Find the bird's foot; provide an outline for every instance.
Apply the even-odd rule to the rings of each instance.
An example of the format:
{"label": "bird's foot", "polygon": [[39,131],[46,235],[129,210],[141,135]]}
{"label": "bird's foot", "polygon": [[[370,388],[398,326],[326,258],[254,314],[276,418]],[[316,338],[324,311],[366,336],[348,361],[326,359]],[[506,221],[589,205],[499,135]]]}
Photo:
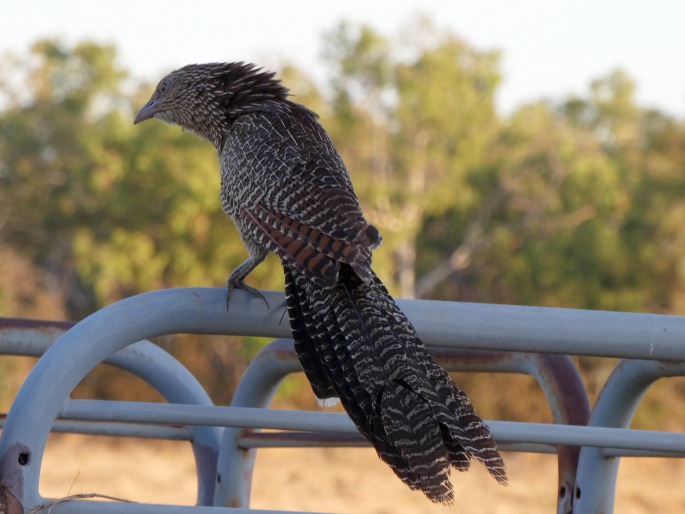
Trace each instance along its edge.
{"label": "bird's foot", "polygon": [[268,309],[270,308],[268,302],[262,293],[258,289],[248,286],[241,280],[233,280],[229,277],[226,284],[226,305],[227,313],[229,310],[229,304],[232,294],[235,289],[240,289],[245,291],[255,297],[262,300]]}

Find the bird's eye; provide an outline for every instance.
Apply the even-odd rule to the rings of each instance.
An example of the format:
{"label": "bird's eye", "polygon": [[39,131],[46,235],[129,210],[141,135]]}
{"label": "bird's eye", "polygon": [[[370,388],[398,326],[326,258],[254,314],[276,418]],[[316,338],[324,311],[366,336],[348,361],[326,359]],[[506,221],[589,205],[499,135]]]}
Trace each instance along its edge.
{"label": "bird's eye", "polygon": [[168,81],[167,83],[166,81],[159,85],[159,92],[163,94],[164,93],[167,91],[168,87]]}

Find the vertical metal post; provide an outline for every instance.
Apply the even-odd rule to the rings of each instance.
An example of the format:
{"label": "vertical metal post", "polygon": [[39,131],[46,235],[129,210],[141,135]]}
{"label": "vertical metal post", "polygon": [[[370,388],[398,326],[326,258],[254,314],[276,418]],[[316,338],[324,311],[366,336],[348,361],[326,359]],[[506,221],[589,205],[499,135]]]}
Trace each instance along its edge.
{"label": "vertical metal post", "polygon": [[[292,340],[279,339],[274,341],[260,351],[247,368],[237,388],[231,405],[237,407],[268,407],[283,378],[289,374],[302,369],[295,355]],[[227,427],[224,431],[219,452],[216,491],[213,505],[238,508],[249,508],[253,472],[256,455],[256,449],[241,448],[238,444],[239,436],[243,429]]]}
{"label": "vertical metal post", "polygon": [[[628,428],[641,399],[651,384],[660,377],[685,375],[685,363],[679,363],[639,360],[621,360],[616,366],[607,380],[598,398],[589,420],[588,426],[603,427]],[[617,456],[607,455],[604,448],[592,447],[582,447],[580,454],[575,491],[574,514],[603,514],[613,512],[618,468],[621,459]]]}

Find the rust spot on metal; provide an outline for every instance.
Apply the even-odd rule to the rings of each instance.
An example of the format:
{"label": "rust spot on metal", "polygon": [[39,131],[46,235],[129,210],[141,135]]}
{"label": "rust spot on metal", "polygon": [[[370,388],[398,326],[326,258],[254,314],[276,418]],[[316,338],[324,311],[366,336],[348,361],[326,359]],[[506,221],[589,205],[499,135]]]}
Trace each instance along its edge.
{"label": "rust spot on metal", "polygon": [[434,347],[428,347],[428,350],[439,363],[446,366],[453,365],[471,365],[471,366],[496,363],[505,360],[511,360],[513,352],[481,350],[462,348]]}
{"label": "rust spot on metal", "polygon": [[73,327],[76,323],[68,321],[57,321],[41,320],[22,318],[8,318],[0,317],[0,330],[4,330],[8,329],[15,330],[25,330],[50,331],[57,330],[66,331]]}

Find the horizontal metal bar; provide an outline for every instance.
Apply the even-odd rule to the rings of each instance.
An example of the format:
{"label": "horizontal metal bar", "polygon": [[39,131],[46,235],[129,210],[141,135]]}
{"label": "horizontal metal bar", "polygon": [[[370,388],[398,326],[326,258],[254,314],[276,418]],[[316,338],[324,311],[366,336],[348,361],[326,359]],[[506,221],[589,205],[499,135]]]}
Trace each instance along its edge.
{"label": "horizontal metal bar", "polygon": [[[250,430],[245,430],[238,436],[238,445],[243,449],[256,448],[303,448],[326,447],[367,448],[371,445],[359,434],[308,432],[296,432],[280,431],[258,432]],[[544,453],[556,454],[557,450],[554,446],[530,443],[516,443],[498,442],[499,449],[505,451]]]}
{"label": "horizontal metal bar", "polygon": [[[61,414],[62,418],[90,420],[224,426],[306,431],[341,432],[347,434],[357,434],[356,429],[346,414],[304,411],[297,411],[233,407],[218,407],[138,402],[116,402],[97,400],[68,400]],[[685,452],[685,434],[667,432],[554,424],[490,421],[489,425],[496,439],[512,443],[533,443],[553,445],[585,446],[667,452]]]}
{"label": "horizontal metal bar", "polygon": [[685,457],[685,452],[667,451],[659,451],[639,450],[629,449],[607,448],[603,450],[604,457],[627,457],[642,458],[646,457],[653,458],[681,458]]}
{"label": "horizontal metal bar", "polygon": [[[149,424],[74,420],[69,420],[57,419],[50,430],[55,433],[71,433],[85,435],[140,438],[147,439],[157,439],[183,441],[192,441],[192,435],[189,429],[184,426],[155,425]],[[0,430],[5,426],[5,415],[0,415]]]}
{"label": "horizontal metal bar", "polygon": [[17,318],[0,318],[0,348],[3,354],[14,355],[37,356],[42,355],[49,346],[65,332],[74,326],[74,323],[61,321],[51,321]]}
{"label": "horizontal metal bar", "polygon": [[313,430],[327,432],[357,433],[356,429],[347,415],[343,413],[332,413],[235,407],[192,405],[98,400],[67,400],[60,414],[60,418],[96,421],[113,421],[133,423],[155,423],[160,424],[212,426],[227,426],[245,428],[268,428],[286,430]]}
{"label": "horizontal metal bar", "polygon": [[99,422],[72,420],[68,421],[64,420],[57,420],[52,429],[52,432],[99,436],[120,437],[182,441],[189,441],[194,440],[190,431],[187,427],[180,427],[164,425],[141,424],[108,422]]}
{"label": "horizontal metal bar", "polygon": [[498,449],[502,451],[531,453],[552,454],[557,454],[558,452],[555,446],[546,444],[513,442],[501,441],[497,442]]}
{"label": "horizontal metal bar", "polygon": [[310,511],[306,512],[236,508],[228,508],[201,506],[185,506],[127,502],[70,500],[52,504],[46,499],[45,507],[37,512],[53,514],[129,514],[133,513],[138,514],[317,514]]}
{"label": "horizontal metal bar", "polygon": [[[657,360],[685,360],[685,317],[681,316],[537,307],[420,300],[401,300],[397,303],[407,315],[424,341],[429,345],[524,352],[570,354]],[[281,322],[282,310],[273,308],[271,313],[265,306],[250,301],[252,323],[245,320],[224,320],[232,326],[226,333],[244,332],[248,335],[258,335],[274,337],[290,337],[289,327]],[[265,292],[270,305],[284,305],[283,293]],[[222,296],[215,300],[208,295],[208,301],[223,301],[223,291],[219,290]]]}
{"label": "horizontal metal bar", "polygon": [[537,307],[414,300],[397,300],[400,306],[415,326],[421,337],[429,344],[460,347],[521,352],[550,353],[655,360],[670,360],[685,361],[685,317],[681,316]]}
{"label": "horizontal metal bar", "polygon": [[[670,360],[685,361],[685,317],[678,316],[553,308],[419,300],[398,300],[399,305],[415,326],[420,336],[428,345],[525,352],[569,354],[656,360]],[[84,336],[97,332],[103,337],[103,321],[114,327],[131,327],[130,331],[118,335],[124,339],[130,337],[141,338],[173,333],[226,334],[271,337],[291,337],[289,323],[283,321],[285,298],[282,292],[264,291],[264,296],[270,307],[241,290],[234,291],[230,314],[226,314],[224,289],[218,288],[181,288],[150,292],[125,299],[102,310],[79,323],[77,333]],[[143,331],[148,325],[156,328]]]}
{"label": "horizontal metal bar", "polygon": [[498,421],[489,421],[489,425],[493,434],[497,440],[512,442],[530,442],[554,445],[584,446],[606,448],[631,449],[637,450],[667,452],[685,452],[685,434],[681,433],[603,427],[580,426]]}
{"label": "horizontal metal bar", "polygon": [[237,445],[244,449],[253,448],[295,448],[328,447],[369,448],[371,444],[359,433],[352,433],[336,432],[328,433],[312,431],[256,431],[247,429],[240,432],[237,438]]}

